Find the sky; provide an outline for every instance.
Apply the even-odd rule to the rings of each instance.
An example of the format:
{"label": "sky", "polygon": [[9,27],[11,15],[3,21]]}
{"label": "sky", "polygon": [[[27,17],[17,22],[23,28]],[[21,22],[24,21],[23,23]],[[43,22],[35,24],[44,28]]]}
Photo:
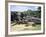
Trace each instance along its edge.
{"label": "sky", "polygon": [[36,11],[38,7],[39,6],[27,6],[15,5],[11,5],[10,8],[11,11],[25,11],[29,10]]}

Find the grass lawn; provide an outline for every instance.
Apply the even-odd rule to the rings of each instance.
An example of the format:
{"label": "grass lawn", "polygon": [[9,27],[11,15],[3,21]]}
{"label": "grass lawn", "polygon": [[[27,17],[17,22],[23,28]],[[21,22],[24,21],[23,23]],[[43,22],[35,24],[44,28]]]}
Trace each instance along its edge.
{"label": "grass lawn", "polygon": [[30,25],[28,26],[24,26],[27,24],[16,24],[18,25],[11,26],[11,30],[14,31],[19,31],[30,30],[34,31],[37,30],[41,30],[41,25],[39,24],[40,25],[36,24],[35,25],[35,26]]}

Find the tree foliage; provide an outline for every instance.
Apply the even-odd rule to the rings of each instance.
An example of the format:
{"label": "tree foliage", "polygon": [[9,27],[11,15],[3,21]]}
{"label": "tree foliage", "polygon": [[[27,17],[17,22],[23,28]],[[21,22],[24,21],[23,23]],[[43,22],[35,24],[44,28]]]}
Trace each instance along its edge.
{"label": "tree foliage", "polygon": [[33,16],[40,18],[41,18],[41,7],[38,7],[36,11],[28,10],[23,12],[24,15]]}

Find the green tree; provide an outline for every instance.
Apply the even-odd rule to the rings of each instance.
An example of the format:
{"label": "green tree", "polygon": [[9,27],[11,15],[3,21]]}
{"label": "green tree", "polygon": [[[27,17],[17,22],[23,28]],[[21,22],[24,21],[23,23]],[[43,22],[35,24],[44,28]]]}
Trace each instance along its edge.
{"label": "green tree", "polygon": [[41,7],[38,7],[38,17],[41,18]]}

